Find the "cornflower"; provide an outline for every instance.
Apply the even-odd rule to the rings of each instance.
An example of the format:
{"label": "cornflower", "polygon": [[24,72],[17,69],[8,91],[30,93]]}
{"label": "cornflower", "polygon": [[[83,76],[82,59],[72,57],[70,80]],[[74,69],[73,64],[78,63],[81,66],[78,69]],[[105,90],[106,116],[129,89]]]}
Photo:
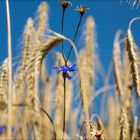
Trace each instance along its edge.
{"label": "cornflower", "polygon": [[78,65],[74,64],[71,66],[64,65],[59,67],[57,66],[53,67],[56,71],[56,72],[60,73],[58,72],[62,72],[63,77],[68,78],[66,79],[72,80],[72,76],[69,75],[69,73],[75,74],[73,73],[77,72],[78,68],[77,70],[77,66]]}

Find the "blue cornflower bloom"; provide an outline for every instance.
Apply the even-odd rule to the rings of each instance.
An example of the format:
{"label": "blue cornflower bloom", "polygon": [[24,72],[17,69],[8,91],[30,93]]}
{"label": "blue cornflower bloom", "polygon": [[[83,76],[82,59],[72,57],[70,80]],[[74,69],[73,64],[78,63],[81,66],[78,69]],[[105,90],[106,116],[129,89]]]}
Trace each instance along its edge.
{"label": "blue cornflower bloom", "polygon": [[69,75],[69,71],[71,73],[77,72],[78,68],[77,70],[77,65],[75,64],[71,65],[73,66],[68,66],[64,65],[60,67],[54,66],[56,67],[52,67],[57,71],[55,72],[63,72],[63,76],[64,76],[70,80],[72,79],[72,76]]}

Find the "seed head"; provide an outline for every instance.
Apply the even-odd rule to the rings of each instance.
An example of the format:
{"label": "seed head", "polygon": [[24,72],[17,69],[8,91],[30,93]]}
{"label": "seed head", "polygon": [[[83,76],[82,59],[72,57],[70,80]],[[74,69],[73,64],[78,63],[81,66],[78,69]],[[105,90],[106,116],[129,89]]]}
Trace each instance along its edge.
{"label": "seed head", "polygon": [[103,133],[103,130],[96,130],[95,136],[98,138],[100,138]]}
{"label": "seed head", "polygon": [[88,12],[86,11],[90,9],[85,6],[80,5],[82,6],[76,8],[75,10],[79,11],[79,12],[81,16],[85,14],[85,12]]}
{"label": "seed head", "polygon": [[67,8],[70,4],[71,6],[71,3],[69,1],[61,0],[61,5],[63,9]]}

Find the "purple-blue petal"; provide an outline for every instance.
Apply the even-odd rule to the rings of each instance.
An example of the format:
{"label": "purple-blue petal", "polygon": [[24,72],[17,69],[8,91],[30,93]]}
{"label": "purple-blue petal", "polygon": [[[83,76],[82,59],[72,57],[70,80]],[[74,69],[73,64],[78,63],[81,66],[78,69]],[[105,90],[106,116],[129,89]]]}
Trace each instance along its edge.
{"label": "purple-blue petal", "polygon": [[61,72],[62,71],[61,67],[53,67],[53,70],[54,68],[57,72]]}
{"label": "purple-blue petal", "polygon": [[[7,129],[5,125],[1,125],[3,126],[0,126],[0,136],[5,130],[6,132],[6,128]],[[12,133],[14,133],[15,129],[15,127],[12,127]]]}
{"label": "purple-blue petal", "polygon": [[70,65],[69,70],[70,72],[74,72],[78,70],[77,67],[77,65],[75,64],[71,66]]}
{"label": "purple-blue petal", "polygon": [[67,78],[70,80],[72,80],[72,77],[70,76],[69,75],[67,72],[66,77]]}
{"label": "purple-blue petal", "polygon": [[4,132],[5,128],[5,126],[0,126],[0,135]]}

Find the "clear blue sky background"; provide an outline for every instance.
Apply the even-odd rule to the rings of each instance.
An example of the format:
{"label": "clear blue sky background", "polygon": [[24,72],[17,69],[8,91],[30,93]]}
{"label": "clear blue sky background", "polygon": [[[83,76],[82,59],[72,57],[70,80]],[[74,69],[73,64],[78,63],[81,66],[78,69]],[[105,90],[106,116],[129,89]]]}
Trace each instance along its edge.
{"label": "clear blue sky background", "polygon": [[[82,24],[80,29],[83,29],[85,20],[87,16],[91,15],[95,18],[97,33],[97,39],[99,46],[99,53],[102,61],[106,69],[108,67],[112,57],[112,49],[113,45],[114,37],[115,34],[118,29],[122,29],[125,31],[127,30],[128,24],[131,19],[136,16],[140,16],[140,8],[136,10],[135,8],[134,10],[124,2],[123,4],[119,4],[121,0],[70,0],[73,4],[73,6],[67,9],[65,21],[65,33],[67,37],[73,38],[73,37],[75,30],[79,17],[79,13],[74,10],[75,7],[81,5],[79,4],[83,4],[90,8],[90,9],[86,14],[83,19]],[[10,2],[11,15],[12,37],[12,48],[14,58],[17,54],[18,56],[21,49],[20,43],[22,39],[21,38],[23,32],[24,26],[28,17],[35,17],[35,13],[37,9],[38,6],[42,0],[9,0]],[[0,0],[0,65],[7,56],[7,40],[6,19],[6,15],[5,0]],[[49,12],[49,22],[51,29],[57,32],[61,32],[61,10],[62,10],[59,5],[58,0],[47,0],[50,9]],[[137,44],[140,45],[140,21],[137,21],[133,27],[133,33],[134,33]],[[82,48],[83,46],[81,42],[78,46],[78,39],[80,43],[81,40],[82,32],[79,32],[77,42],[78,47],[78,48]]]}

